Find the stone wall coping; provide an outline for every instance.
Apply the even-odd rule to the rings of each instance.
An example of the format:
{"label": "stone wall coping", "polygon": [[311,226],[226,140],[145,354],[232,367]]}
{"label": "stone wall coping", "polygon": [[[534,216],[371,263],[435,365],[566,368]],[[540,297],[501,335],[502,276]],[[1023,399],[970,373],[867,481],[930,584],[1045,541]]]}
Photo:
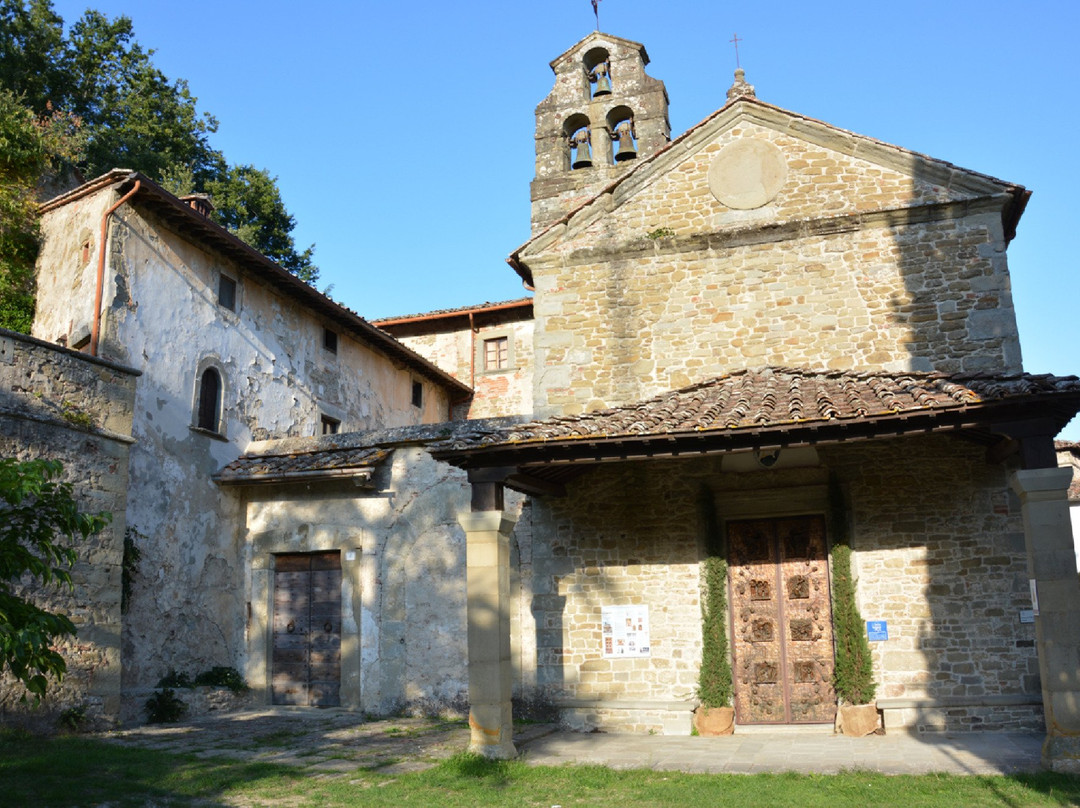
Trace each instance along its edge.
{"label": "stone wall coping", "polygon": [[693,711],[698,705],[697,700],[632,700],[584,699],[556,699],[553,703],[557,708],[574,709],[636,710]]}
{"label": "stone wall coping", "polygon": [[996,695],[925,698],[903,698],[877,699],[876,703],[878,710],[971,707],[1042,705],[1043,699],[1041,694],[1002,694]]}
{"label": "stone wall coping", "polygon": [[[34,422],[57,427],[74,432],[80,432],[130,445],[136,443],[136,439],[131,436],[118,433],[98,427],[82,427],[67,421],[62,418],[36,414],[22,409],[0,405],[0,417],[11,418]],[[123,366],[115,366],[120,370],[124,370]]]}
{"label": "stone wall coping", "polygon": [[0,338],[8,338],[65,355],[78,360],[97,365],[137,377],[142,375],[142,371],[113,361],[97,357],[25,334],[0,327]]}

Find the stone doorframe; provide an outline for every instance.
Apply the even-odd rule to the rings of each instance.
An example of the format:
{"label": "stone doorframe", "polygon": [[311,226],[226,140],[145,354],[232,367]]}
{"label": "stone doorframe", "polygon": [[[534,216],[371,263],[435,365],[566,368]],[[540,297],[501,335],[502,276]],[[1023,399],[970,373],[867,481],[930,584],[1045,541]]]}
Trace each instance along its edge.
{"label": "stone doorframe", "polygon": [[361,691],[360,616],[363,607],[361,582],[365,566],[372,564],[372,559],[363,556],[360,543],[343,545],[315,529],[305,542],[296,542],[294,534],[274,531],[249,536],[251,553],[250,572],[250,598],[248,606],[247,657],[244,673],[247,680],[254,690],[263,694],[263,704],[271,704],[272,652],[272,628],[275,556],[280,554],[341,551],[341,595],[342,601],[340,702],[342,707],[357,710],[362,709]]}

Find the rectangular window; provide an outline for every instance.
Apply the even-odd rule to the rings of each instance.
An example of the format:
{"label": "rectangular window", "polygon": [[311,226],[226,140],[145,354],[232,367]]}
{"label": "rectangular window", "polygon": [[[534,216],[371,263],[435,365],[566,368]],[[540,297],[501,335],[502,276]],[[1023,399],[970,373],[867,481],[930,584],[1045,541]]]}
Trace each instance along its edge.
{"label": "rectangular window", "polygon": [[321,435],[330,435],[339,433],[340,424],[340,420],[336,419],[324,414],[325,415],[321,415]]}
{"label": "rectangular window", "polygon": [[219,305],[231,311],[235,311],[236,305],[236,293],[237,285],[235,280],[223,274],[219,276],[218,301]]}
{"label": "rectangular window", "polygon": [[415,381],[412,384],[412,405],[415,407],[422,407],[423,403],[423,387],[421,382]]}
{"label": "rectangular window", "polygon": [[484,366],[485,370],[495,370],[504,369],[509,366],[509,337],[499,337],[497,338],[484,340]]}
{"label": "rectangular window", "polygon": [[338,350],[338,334],[329,328],[324,328],[324,337],[323,346],[328,352],[336,354]]}

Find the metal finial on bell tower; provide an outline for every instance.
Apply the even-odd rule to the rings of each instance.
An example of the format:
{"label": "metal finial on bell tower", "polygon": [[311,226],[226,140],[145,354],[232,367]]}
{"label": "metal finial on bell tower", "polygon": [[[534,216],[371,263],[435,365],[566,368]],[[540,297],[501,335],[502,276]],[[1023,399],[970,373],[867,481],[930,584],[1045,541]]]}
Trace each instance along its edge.
{"label": "metal finial on bell tower", "polygon": [[598,9],[600,0],[591,0],[592,6],[596,20],[596,30],[599,31],[599,22]]}

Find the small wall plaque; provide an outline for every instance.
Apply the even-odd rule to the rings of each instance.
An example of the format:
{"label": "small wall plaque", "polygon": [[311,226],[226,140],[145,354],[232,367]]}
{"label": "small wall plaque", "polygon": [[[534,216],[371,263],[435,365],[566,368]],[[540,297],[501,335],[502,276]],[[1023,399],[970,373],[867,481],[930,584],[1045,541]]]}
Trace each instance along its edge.
{"label": "small wall plaque", "polygon": [[1035,613],[1033,609],[1019,610],[1019,621],[1023,624],[1035,623]]}
{"label": "small wall plaque", "polygon": [[345,561],[355,561],[356,557],[356,551],[352,550],[348,550],[345,554]]}
{"label": "small wall plaque", "polygon": [[872,642],[881,641],[886,641],[889,639],[888,634],[887,621],[866,621],[868,640]]}

